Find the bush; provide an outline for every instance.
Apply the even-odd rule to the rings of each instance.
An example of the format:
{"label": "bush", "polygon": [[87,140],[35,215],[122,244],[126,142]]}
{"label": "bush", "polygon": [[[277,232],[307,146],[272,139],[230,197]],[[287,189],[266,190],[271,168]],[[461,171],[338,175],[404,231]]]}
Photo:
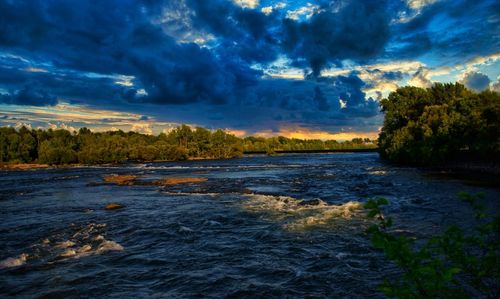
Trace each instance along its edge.
{"label": "bush", "polygon": [[462,193],[458,197],[470,204],[474,211],[477,224],[468,234],[455,225],[448,228],[443,234],[433,237],[420,247],[416,248],[414,241],[404,236],[396,236],[389,231],[393,221],[382,214],[381,206],[389,204],[387,200],[383,198],[369,200],[364,207],[369,210],[368,217],[375,219],[379,222],[368,229],[374,247],[383,251],[387,259],[393,261],[402,270],[402,275],[394,281],[385,280],[380,288],[388,297],[407,298],[470,298],[474,297],[495,298],[500,297],[500,241],[498,237],[500,232],[500,213],[488,218],[485,212],[485,207],[479,202],[484,198],[482,194],[473,195]]}

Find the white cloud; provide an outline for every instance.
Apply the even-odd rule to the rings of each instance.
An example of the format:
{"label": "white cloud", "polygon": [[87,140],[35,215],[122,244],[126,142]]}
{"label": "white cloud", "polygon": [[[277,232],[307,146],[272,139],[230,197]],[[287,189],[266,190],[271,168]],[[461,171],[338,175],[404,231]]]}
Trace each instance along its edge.
{"label": "white cloud", "polygon": [[61,123],[59,127],[62,129],[70,131],[70,132],[77,131],[77,129],[75,127],[68,125],[64,123]]}
{"label": "white cloud", "polygon": [[433,4],[439,0],[408,0],[406,1],[409,8],[416,10],[420,10],[426,6],[429,5]]}
{"label": "white cloud", "polygon": [[333,68],[322,71],[322,76],[331,76],[346,75],[352,71],[363,72],[372,71],[377,70],[383,72],[393,72],[397,71],[405,73],[410,73],[415,72],[422,67],[427,66],[421,62],[417,61],[401,60],[403,61],[395,61],[384,63],[378,63],[369,65],[359,66],[354,66],[350,68]]}
{"label": "white cloud", "polygon": [[319,5],[315,5],[310,3],[307,3],[306,5],[297,9],[287,11],[286,17],[293,20],[298,20],[304,17],[304,18],[308,19],[312,17],[314,15],[320,12],[321,10]]}
{"label": "white cloud", "polygon": [[341,109],[343,109],[347,107],[347,102],[342,100],[343,99],[339,99],[339,104]]}
{"label": "white cloud", "polygon": [[271,14],[274,10],[284,9],[282,8],[286,7],[286,3],[282,2],[279,2],[272,6],[267,6],[262,8],[261,11],[263,13],[267,15]]}
{"label": "white cloud", "polygon": [[286,7],[288,5],[284,2],[279,2],[274,5],[274,9],[282,9]]}
{"label": "white cloud", "polygon": [[140,133],[151,135],[153,134],[153,130],[151,124],[149,123],[136,123],[132,124],[130,131],[134,131]]}
{"label": "white cloud", "polygon": [[72,132],[77,130],[75,127],[68,125],[64,123],[55,124],[50,122],[47,123],[47,128],[54,130],[61,129],[63,129]]}
{"label": "white cloud", "polygon": [[233,0],[233,1],[235,4],[240,6],[244,8],[249,8],[253,9],[258,6],[259,6],[260,2],[259,0]]}
{"label": "white cloud", "polygon": [[479,67],[483,66],[487,66],[491,65],[500,59],[500,53],[490,54],[492,55],[482,56],[478,56],[467,61],[463,63],[451,66],[440,67],[430,70],[430,76],[437,76],[449,74],[453,71],[462,71],[467,72],[474,71],[478,71]]}
{"label": "white cloud", "polygon": [[500,93],[500,76],[498,76],[496,81],[491,83],[490,87],[490,91],[491,90],[495,92]]}
{"label": "white cloud", "polygon": [[439,1],[440,0],[407,0],[406,2],[407,6],[412,10],[408,11],[403,11],[399,13],[397,18],[392,21],[394,23],[406,23],[410,21],[420,14],[421,12],[426,6],[431,5]]}
{"label": "white cloud", "polygon": [[136,77],[132,76],[120,75],[117,77],[117,81],[115,81],[115,85],[116,84],[129,87],[134,86],[133,82],[131,81]]}
{"label": "white cloud", "polygon": [[137,89],[136,95],[139,96],[147,96],[148,94],[146,90],[144,89],[139,89],[138,91]]}
{"label": "white cloud", "polygon": [[22,69],[27,72],[38,73],[47,73],[48,71],[46,69],[34,67],[29,67]]}
{"label": "white cloud", "polygon": [[268,7],[263,7],[261,10],[261,12],[267,15],[271,14],[273,11],[273,7],[271,6],[266,6]]}
{"label": "white cloud", "polygon": [[413,76],[408,82],[408,84],[412,86],[424,88],[428,88],[432,86],[432,81],[429,79],[430,73],[428,69],[424,67],[421,67],[415,72]]}
{"label": "white cloud", "polygon": [[32,127],[31,123],[19,122],[17,122],[14,127],[15,129],[19,129],[23,127],[23,126],[30,130],[32,129]]}

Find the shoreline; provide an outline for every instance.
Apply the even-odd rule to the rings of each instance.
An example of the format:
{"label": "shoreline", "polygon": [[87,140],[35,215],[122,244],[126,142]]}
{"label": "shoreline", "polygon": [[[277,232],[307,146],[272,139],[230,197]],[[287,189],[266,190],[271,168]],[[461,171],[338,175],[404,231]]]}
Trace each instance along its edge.
{"label": "shoreline", "polygon": [[177,162],[187,161],[208,160],[221,160],[234,159],[232,158],[220,159],[213,158],[193,157],[186,160],[164,160],[142,161],[125,161],[121,163],[106,163],[84,164],[79,163],[69,164],[57,164],[49,165],[51,164],[33,163],[20,163],[12,164],[6,163],[0,164],[0,171],[21,171],[25,170],[48,169],[71,168],[87,167],[92,166],[117,166],[129,164],[134,163],[154,163]]}
{"label": "shoreline", "polygon": [[0,165],[0,171],[21,171],[26,170],[45,169],[66,168],[76,168],[84,166],[83,164],[71,164],[51,165],[47,164],[31,163],[19,163],[17,164],[6,164]]}
{"label": "shoreline", "polygon": [[[352,149],[336,149],[314,150],[276,150],[272,153],[279,154],[290,154],[295,153],[299,154],[304,153],[302,154],[317,153],[357,153],[374,152],[378,152],[379,148],[356,148]],[[244,151],[243,154],[246,155],[256,155],[263,154],[261,155],[269,154],[265,151]]]}
{"label": "shoreline", "polygon": [[[191,157],[186,160],[164,160],[142,161],[125,161],[122,163],[107,163],[85,164],[75,163],[77,164],[63,164],[53,165],[38,163],[18,163],[14,164],[6,163],[0,164],[0,171],[20,171],[42,169],[76,168],[90,166],[118,166],[133,163],[159,163],[172,162],[193,161],[216,160],[223,160],[236,159],[239,157],[225,158],[201,157]],[[336,152],[341,153],[357,152],[361,153],[370,152],[376,152],[376,149],[356,149],[352,150],[315,150],[293,151],[276,151],[275,154],[291,154],[295,153],[299,154],[332,153]],[[243,156],[250,155],[265,155],[267,152],[253,151],[243,152]]]}

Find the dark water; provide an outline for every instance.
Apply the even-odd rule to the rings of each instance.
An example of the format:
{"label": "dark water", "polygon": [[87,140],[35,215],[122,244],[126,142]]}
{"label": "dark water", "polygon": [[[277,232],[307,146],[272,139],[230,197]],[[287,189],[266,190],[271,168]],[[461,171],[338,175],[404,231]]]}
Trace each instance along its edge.
{"label": "dark water", "polygon": [[[456,221],[466,225],[470,214],[465,204],[458,201],[455,195],[458,191],[485,192],[491,209],[498,209],[499,189],[466,184],[461,181],[428,175],[420,170],[384,165],[374,153],[352,154],[314,154],[271,157],[257,156],[234,160],[136,164],[119,167],[101,167],[0,173],[0,293],[2,297],[164,297],[168,298],[189,297],[341,297],[356,298],[381,296],[374,290],[384,276],[397,275],[397,271],[383,260],[380,254],[371,248],[364,231],[368,224],[357,206],[369,197],[384,196],[391,201],[389,212],[395,219],[399,230],[416,237],[425,237]],[[108,174],[136,174],[147,180],[169,177],[208,177],[207,182],[166,187],[102,185],[102,177]],[[116,202],[126,206],[121,210],[105,211],[104,206],[111,202]],[[306,200],[322,199],[306,205]]]}

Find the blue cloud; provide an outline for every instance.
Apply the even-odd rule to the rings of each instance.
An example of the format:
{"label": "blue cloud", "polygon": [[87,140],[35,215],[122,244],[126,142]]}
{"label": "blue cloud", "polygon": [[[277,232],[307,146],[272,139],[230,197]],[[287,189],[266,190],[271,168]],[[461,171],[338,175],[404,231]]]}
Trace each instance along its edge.
{"label": "blue cloud", "polygon": [[[309,1],[318,8],[310,15],[297,20],[287,18],[287,10],[294,10],[306,5],[307,1],[288,1],[289,6],[265,14],[259,8],[273,3],[265,0],[255,9],[243,8],[227,0],[120,0],[98,2],[50,0],[16,1],[0,0],[0,87],[2,103],[29,105],[53,105],[60,101],[137,112],[146,115],[153,114],[165,107],[180,114],[168,117],[204,124],[232,127],[272,127],[286,122],[320,126],[326,128],[339,125],[376,127],[374,121],[380,117],[376,101],[368,97],[364,90],[375,87],[377,82],[393,82],[402,80],[406,74],[402,71],[368,70],[367,74],[379,81],[373,83],[352,70],[341,76],[322,77],[322,71],[332,66],[342,68],[403,59],[420,59],[430,66],[452,65],[458,61],[497,52],[500,47],[498,11],[500,4],[493,0],[471,1],[439,1],[422,7],[418,14],[400,0],[367,1],[361,0],[329,1],[325,0]],[[306,74],[303,80],[267,78],[264,71],[279,59],[286,61],[284,68],[297,67]],[[477,75],[468,79],[472,88],[484,86],[485,79]],[[127,77],[126,83],[119,82],[121,77]],[[190,111],[189,115],[181,114],[183,110]]]}
{"label": "blue cloud", "polygon": [[55,96],[49,95],[46,90],[31,87],[26,85],[25,87],[10,94],[0,95],[0,103],[12,104],[21,105],[44,106],[53,106],[58,102]]}
{"label": "blue cloud", "polygon": [[473,90],[478,91],[482,91],[489,88],[489,85],[491,81],[488,76],[479,72],[472,71],[470,72],[465,73],[461,81],[465,86]]}

